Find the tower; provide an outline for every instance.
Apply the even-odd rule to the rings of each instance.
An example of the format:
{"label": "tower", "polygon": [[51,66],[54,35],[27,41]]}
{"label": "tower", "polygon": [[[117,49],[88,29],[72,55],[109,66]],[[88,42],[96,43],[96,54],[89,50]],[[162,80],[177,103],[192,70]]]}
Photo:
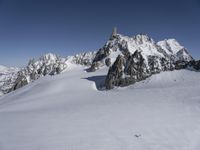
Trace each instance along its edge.
{"label": "tower", "polygon": [[111,38],[111,39],[117,35],[117,29],[118,28],[114,27],[110,38]]}

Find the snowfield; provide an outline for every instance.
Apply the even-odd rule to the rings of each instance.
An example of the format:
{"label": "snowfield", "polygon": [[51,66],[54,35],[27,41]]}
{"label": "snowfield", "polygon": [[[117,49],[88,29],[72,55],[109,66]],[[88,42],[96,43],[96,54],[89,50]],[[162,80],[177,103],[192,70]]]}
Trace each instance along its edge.
{"label": "snowfield", "polygon": [[164,72],[154,75],[147,79],[130,86],[122,88],[117,88],[107,91],[99,91],[97,86],[107,73],[107,69],[101,69],[91,73],[85,72],[83,67],[74,67],[69,70],[59,75],[43,77],[15,91],[0,97],[0,150],[199,150],[200,146],[200,77],[199,72],[184,70],[168,72]]}

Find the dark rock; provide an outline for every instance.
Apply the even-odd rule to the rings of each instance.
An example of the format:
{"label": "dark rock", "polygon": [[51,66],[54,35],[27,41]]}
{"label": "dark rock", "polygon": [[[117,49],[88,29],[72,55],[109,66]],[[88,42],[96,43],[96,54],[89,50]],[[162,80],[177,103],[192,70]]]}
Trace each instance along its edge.
{"label": "dark rock", "polygon": [[110,58],[106,58],[108,59],[105,59],[105,63],[107,67],[110,67],[111,63],[111,59]]}
{"label": "dark rock", "polygon": [[113,65],[109,68],[108,75],[107,75],[105,83],[106,89],[111,89],[115,86],[119,86],[120,84],[120,79],[121,79],[123,75],[123,71],[124,61],[123,56],[119,55],[118,56],[116,60]]}
{"label": "dark rock", "polygon": [[145,77],[145,75],[146,77],[148,73],[147,71],[147,67],[145,63],[144,64],[144,59],[142,55],[141,56],[141,52],[137,51],[135,51],[135,53],[133,55],[129,56],[126,62],[124,72],[125,74],[130,76],[130,77],[135,79],[136,80],[140,80],[140,79]]}
{"label": "dark rock", "polygon": [[23,75],[19,75],[14,85],[12,90],[15,90],[24,86],[28,84],[28,82],[27,78]]}
{"label": "dark rock", "polygon": [[175,64],[175,68],[176,70],[185,69],[188,67],[189,63],[190,62],[184,61],[178,60],[180,61],[176,61]]}
{"label": "dark rock", "polygon": [[191,67],[195,69],[196,70],[200,70],[200,60],[194,61],[196,60],[193,60],[189,62],[189,67]]}

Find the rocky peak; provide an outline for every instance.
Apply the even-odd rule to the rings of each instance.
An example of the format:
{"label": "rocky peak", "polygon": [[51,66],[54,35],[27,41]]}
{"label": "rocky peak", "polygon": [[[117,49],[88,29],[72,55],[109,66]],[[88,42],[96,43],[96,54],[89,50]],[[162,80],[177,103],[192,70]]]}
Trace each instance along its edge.
{"label": "rocky peak", "polygon": [[133,37],[133,39],[137,42],[135,43],[142,44],[146,42],[155,43],[154,40],[147,35],[145,34],[139,34]]}
{"label": "rocky peak", "polygon": [[121,34],[117,33],[117,34],[107,41],[105,45],[97,51],[96,55],[93,61],[91,67],[92,65],[91,70],[95,71],[97,69],[102,67],[103,66],[109,66],[107,65],[108,59],[111,64],[112,65],[115,61],[118,55],[126,56],[130,54],[135,54],[133,53],[137,50],[141,51],[141,53],[145,59],[146,63],[148,63],[148,59],[153,57],[154,56],[160,59],[161,61],[161,58],[170,61],[179,61],[177,60],[188,61],[193,60],[193,58],[189,54],[186,49],[182,46],[174,39],[170,39],[158,42],[157,43],[151,38],[147,35],[143,34],[139,34],[135,36],[131,37],[125,36]]}
{"label": "rocky peak", "polygon": [[43,76],[49,75],[53,75],[61,73],[67,66],[65,58],[58,57],[57,55],[50,53],[49,53],[42,56],[37,60],[33,59],[31,59],[26,67],[22,69],[17,73],[17,77],[13,86],[11,90],[15,90]]}
{"label": "rocky peak", "polygon": [[8,67],[0,65],[0,96],[8,92],[10,88],[12,88],[13,85],[17,77],[17,73],[20,69],[16,67]]}

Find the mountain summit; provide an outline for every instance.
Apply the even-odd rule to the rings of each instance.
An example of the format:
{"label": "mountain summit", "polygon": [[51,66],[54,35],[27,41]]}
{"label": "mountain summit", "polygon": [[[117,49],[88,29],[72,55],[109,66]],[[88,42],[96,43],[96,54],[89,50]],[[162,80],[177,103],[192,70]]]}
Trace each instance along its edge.
{"label": "mountain summit", "polygon": [[135,36],[131,37],[126,36],[117,33],[115,28],[111,37],[101,49],[97,53],[94,59],[90,70],[94,71],[104,66],[110,67],[106,78],[105,85],[106,89],[111,89],[115,86],[125,86],[134,83],[138,81],[143,80],[155,73],[160,73],[161,71],[165,71],[184,68],[191,64],[190,62],[194,61],[193,57],[188,53],[187,49],[182,46],[174,39],[170,39],[162,41],[156,42],[151,38],[147,35],[143,34],[139,34]]}
{"label": "mountain summit", "polygon": [[183,69],[188,67],[192,67],[195,69],[200,69],[200,62],[194,60],[185,47],[180,44],[177,40],[173,39],[166,39],[162,41],[157,42],[147,35],[143,34],[139,34],[131,37],[122,35],[117,32],[117,28],[114,28],[112,32],[111,36],[104,46],[97,51],[78,54],[74,56],[69,56],[65,58],[62,58],[54,54],[49,53],[41,57],[37,60],[33,59],[30,60],[27,66],[19,70],[11,71],[12,76],[4,76],[3,83],[6,83],[0,85],[1,93],[7,93],[11,91],[15,90],[41,77],[48,75],[54,75],[59,74],[65,70],[69,70],[72,66],[76,65],[80,65],[84,66],[89,67],[88,71],[95,71],[102,68],[107,68],[108,72],[105,79],[106,80],[101,83],[105,89],[111,89],[117,86],[126,86],[145,79],[156,73],[159,73],[163,71],[171,71],[177,69]]}

